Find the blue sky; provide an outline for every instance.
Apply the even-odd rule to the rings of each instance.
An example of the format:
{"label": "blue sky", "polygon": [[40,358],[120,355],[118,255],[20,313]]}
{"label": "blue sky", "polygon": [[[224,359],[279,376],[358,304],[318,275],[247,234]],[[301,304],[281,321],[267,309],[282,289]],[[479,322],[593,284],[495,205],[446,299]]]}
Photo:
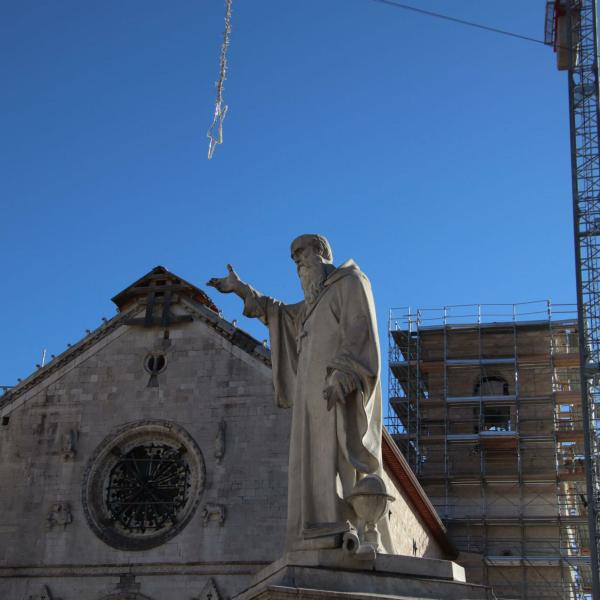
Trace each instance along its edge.
{"label": "blue sky", "polygon": [[[376,297],[384,354],[389,307],[525,301],[546,298],[559,302],[575,302],[566,73],[556,71],[554,53],[546,47],[406,12],[369,0],[233,0],[233,23],[225,97],[230,110],[224,125],[225,142],[208,162],[206,131],[212,119],[224,9],[222,0],[139,0],[91,2],[76,0],[0,0],[0,76],[1,250],[5,275],[0,309],[6,350],[0,363],[0,385],[10,385],[33,370],[44,348],[56,355],[115,312],[109,298],[159,263],[202,288],[209,277],[224,274],[226,261],[257,288],[291,302],[300,299],[300,288],[289,255],[289,241],[302,232],[321,232],[330,238],[338,264],[352,256],[370,277]],[[412,0],[413,5],[542,39],[545,0],[514,3],[474,0]],[[239,300],[209,292],[226,316],[262,340],[267,334],[260,324],[242,318]]]}

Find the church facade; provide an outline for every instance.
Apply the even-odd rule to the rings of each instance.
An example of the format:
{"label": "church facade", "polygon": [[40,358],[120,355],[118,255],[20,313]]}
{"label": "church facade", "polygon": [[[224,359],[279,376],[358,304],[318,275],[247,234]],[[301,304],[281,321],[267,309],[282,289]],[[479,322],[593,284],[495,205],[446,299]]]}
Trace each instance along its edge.
{"label": "church facade", "polygon": [[[220,316],[217,307],[202,290],[158,266],[113,298],[119,312],[111,319],[0,398],[0,598],[10,600],[224,600],[244,590],[254,573],[282,556],[286,521],[290,411],[275,407],[268,348]],[[387,514],[397,553],[432,558],[453,558],[454,551],[438,516],[390,437],[384,432],[383,448],[386,484],[395,499]]]}

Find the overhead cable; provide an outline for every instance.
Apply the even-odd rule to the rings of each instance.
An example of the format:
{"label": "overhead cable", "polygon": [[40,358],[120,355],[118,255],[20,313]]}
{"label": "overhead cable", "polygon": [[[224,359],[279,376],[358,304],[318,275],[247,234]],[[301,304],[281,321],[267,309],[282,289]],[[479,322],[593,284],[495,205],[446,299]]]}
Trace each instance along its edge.
{"label": "overhead cable", "polygon": [[428,16],[433,17],[468,26],[499,34],[508,36],[539,44],[546,45],[545,41],[543,40],[520,34],[497,28],[473,22],[443,14],[414,7],[392,0],[371,0],[374,2],[405,10],[414,12]]}

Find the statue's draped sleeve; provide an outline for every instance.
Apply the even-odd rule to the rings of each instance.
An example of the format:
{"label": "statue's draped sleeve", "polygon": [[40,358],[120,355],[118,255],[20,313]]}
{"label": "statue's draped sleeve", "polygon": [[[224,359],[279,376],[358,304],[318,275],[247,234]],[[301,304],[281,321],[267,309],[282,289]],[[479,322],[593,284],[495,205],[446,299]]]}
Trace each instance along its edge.
{"label": "statue's draped sleeve", "polygon": [[335,406],[338,412],[337,431],[340,446],[349,461],[362,473],[375,473],[381,468],[381,411],[380,358],[376,318],[374,302],[369,281],[358,269],[352,267],[347,269],[348,274],[330,285],[335,296],[332,305],[336,311],[339,322],[340,339],[337,352],[328,363],[328,371],[339,370],[351,374],[358,385],[356,390],[346,398],[346,403]]}
{"label": "statue's draped sleeve", "polygon": [[288,408],[292,406],[297,375],[298,357],[296,340],[298,320],[304,303],[287,305],[270,297],[263,295],[250,287],[245,297],[243,315],[258,318],[269,328],[274,389],[278,407]]}

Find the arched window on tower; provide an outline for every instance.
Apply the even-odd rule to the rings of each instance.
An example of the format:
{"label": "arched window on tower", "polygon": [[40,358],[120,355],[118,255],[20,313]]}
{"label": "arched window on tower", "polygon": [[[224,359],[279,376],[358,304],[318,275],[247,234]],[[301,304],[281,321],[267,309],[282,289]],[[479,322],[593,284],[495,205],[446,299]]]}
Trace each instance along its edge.
{"label": "arched window on tower", "polygon": [[[512,431],[511,414],[511,409],[510,405],[498,404],[493,404],[490,402],[483,402],[481,409],[481,417],[480,426],[483,431]],[[492,396],[496,397],[509,395],[509,384],[505,379],[499,376],[481,376],[477,381],[474,387],[474,396],[488,397]]]}
{"label": "arched window on tower", "polygon": [[474,396],[496,396],[509,395],[509,387],[508,383],[504,378],[497,376],[482,376],[477,381],[474,387]]}

